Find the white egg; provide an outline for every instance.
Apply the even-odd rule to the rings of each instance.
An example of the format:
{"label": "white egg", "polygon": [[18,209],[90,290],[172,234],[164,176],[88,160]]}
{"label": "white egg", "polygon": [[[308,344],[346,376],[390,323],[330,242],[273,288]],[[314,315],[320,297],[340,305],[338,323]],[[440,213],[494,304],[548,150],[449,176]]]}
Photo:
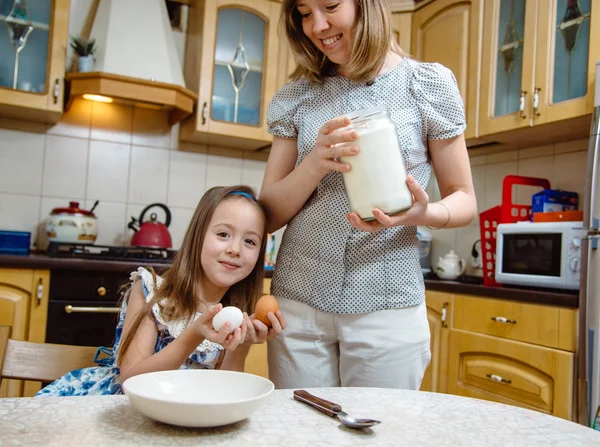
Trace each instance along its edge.
{"label": "white egg", "polygon": [[243,320],[243,313],[239,308],[232,306],[225,307],[213,317],[213,327],[217,332],[221,330],[222,326],[227,322],[231,322],[231,327],[229,332],[232,332],[242,324]]}

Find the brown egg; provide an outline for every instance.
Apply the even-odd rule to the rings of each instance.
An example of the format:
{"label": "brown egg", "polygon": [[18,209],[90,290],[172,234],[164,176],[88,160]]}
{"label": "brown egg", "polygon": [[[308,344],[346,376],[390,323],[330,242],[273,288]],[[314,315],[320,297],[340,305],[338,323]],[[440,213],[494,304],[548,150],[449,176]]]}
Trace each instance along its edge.
{"label": "brown egg", "polygon": [[279,309],[279,305],[277,301],[274,296],[270,295],[263,295],[258,301],[256,305],[255,312],[255,317],[269,327],[273,327],[271,323],[267,316],[268,313],[271,312],[275,313]]}

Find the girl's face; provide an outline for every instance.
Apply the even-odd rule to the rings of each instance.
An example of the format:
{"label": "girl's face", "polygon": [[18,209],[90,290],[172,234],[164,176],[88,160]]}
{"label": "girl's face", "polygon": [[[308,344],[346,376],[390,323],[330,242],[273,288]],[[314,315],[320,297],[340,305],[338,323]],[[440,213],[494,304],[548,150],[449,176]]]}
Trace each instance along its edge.
{"label": "girl's face", "polygon": [[244,198],[232,197],[222,201],[217,207],[208,226],[201,252],[201,263],[205,278],[205,286],[211,286],[218,289],[227,288],[247,277],[253,270],[258,260],[265,226],[265,220],[260,210]]}
{"label": "girl's face", "polygon": [[353,38],[353,31],[356,15],[356,0],[298,0],[297,8],[302,17],[302,25],[304,33],[313,43],[322,52],[334,63],[341,67],[349,61]]}

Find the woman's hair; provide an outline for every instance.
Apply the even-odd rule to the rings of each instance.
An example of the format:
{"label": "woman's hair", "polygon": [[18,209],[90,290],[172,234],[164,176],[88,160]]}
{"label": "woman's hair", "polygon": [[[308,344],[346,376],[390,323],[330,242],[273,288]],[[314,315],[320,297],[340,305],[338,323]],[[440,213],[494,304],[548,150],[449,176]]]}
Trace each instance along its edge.
{"label": "woman's hair", "polygon": [[221,301],[225,305],[231,305],[251,314],[262,292],[264,275],[264,258],[266,243],[266,216],[264,206],[255,198],[253,190],[249,187],[241,185],[230,187],[213,187],[203,195],[194,213],[179,250],[175,256],[171,268],[163,275],[163,282],[156,289],[156,276],[153,270],[155,289],[154,296],[146,304],[142,311],[134,317],[131,327],[125,335],[119,347],[118,364],[128,349],[134,336],[146,316],[152,315],[152,307],[158,302],[164,319],[169,320],[186,318],[188,325],[196,314],[199,289],[204,272],[201,263],[201,252],[208,226],[218,205],[225,200],[246,200],[259,210],[265,221],[258,259],[252,271],[247,277],[230,287]]}
{"label": "woman's hair", "polygon": [[[355,0],[357,7],[350,58],[346,67],[351,79],[358,82],[367,82],[375,79],[385,62],[386,57],[390,50],[404,57],[409,56],[400,47],[393,37],[392,33],[391,14],[387,0]],[[337,65],[329,60],[312,42],[304,33],[302,26],[302,17],[297,8],[298,0],[284,0],[281,16],[280,23],[296,62],[296,67],[289,80],[296,80],[304,78],[321,84],[327,77],[337,75]]]}

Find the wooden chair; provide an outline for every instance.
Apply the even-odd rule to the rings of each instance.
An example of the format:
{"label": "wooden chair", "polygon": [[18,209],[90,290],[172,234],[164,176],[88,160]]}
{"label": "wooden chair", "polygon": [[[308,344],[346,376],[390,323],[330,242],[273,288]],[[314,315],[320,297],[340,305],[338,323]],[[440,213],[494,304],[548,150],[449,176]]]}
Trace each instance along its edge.
{"label": "wooden chair", "polygon": [[98,347],[88,347],[43,343],[34,343],[10,339],[11,326],[0,326],[0,384],[3,379],[10,379],[49,382],[53,381],[70,371],[84,367],[95,366],[94,357]]}

